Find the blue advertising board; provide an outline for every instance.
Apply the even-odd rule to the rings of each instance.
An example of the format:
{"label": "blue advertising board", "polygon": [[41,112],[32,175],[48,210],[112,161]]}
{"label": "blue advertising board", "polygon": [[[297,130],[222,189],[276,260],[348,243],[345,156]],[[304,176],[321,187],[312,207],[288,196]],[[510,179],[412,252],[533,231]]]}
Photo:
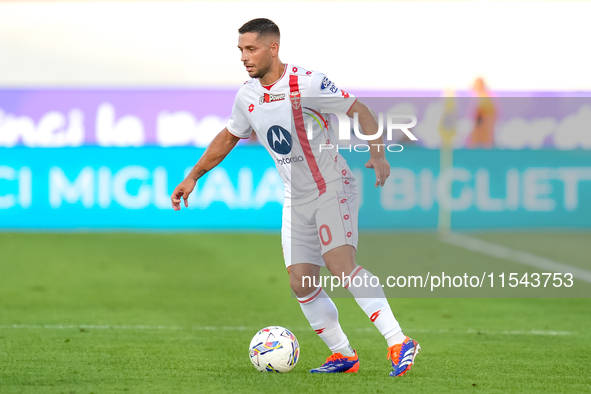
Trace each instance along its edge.
{"label": "blue advertising board", "polygon": [[[189,202],[189,208],[176,212],[171,209],[170,193],[205,150],[201,148],[163,148],[159,147],[125,148],[84,147],[74,148],[0,148],[0,229],[150,229],[187,230],[240,229],[267,230],[280,228],[283,196],[283,185],[271,159],[262,146],[239,146],[217,167],[201,179]],[[368,153],[343,152],[363,189],[359,226],[366,229],[434,229],[437,225],[439,204],[446,204],[452,211],[452,228],[459,229],[560,227],[591,229],[591,152],[582,150],[563,151],[551,150],[459,150],[454,153],[454,168],[441,174],[439,168],[439,151],[408,147],[402,152],[388,155],[393,172],[385,187],[376,189],[374,172],[364,167]],[[451,195],[446,195],[443,185],[451,182]]]}

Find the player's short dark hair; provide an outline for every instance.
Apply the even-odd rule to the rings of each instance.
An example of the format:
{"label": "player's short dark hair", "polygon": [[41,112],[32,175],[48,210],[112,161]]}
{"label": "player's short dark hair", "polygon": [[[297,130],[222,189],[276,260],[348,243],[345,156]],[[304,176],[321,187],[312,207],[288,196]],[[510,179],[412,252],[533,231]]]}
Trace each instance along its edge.
{"label": "player's short dark hair", "polygon": [[280,38],[280,31],[278,26],[272,21],[268,19],[264,18],[257,18],[247,22],[238,30],[239,34],[250,33],[256,33],[259,37],[263,36],[274,35]]}

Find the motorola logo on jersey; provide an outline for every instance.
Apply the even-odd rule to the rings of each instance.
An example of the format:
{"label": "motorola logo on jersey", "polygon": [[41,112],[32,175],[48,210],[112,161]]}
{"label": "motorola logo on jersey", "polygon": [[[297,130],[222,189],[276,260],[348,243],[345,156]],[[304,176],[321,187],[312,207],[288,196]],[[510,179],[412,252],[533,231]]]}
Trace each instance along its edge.
{"label": "motorola logo on jersey", "polygon": [[270,147],[273,151],[279,154],[283,155],[290,154],[292,147],[292,138],[290,133],[284,128],[278,125],[274,125],[269,128],[267,135],[267,140]]}
{"label": "motorola logo on jersey", "polygon": [[293,156],[295,157],[290,157],[279,159],[277,159],[277,163],[280,165],[296,163],[305,161],[303,156]]}

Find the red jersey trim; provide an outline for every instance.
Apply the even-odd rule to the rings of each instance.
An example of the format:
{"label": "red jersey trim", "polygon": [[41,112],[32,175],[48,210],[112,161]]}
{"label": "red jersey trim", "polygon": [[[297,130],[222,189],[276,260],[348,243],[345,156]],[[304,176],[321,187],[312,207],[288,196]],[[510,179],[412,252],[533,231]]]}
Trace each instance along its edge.
{"label": "red jersey trim", "polygon": [[346,112],[347,115],[348,113],[356,102],[357,102],[357,98],[356,97],[354,101]]}
{"label": "red jersey trim", "polygon": [[262,87],[268,90],[269,90],[278,82],[285,76],[287,69],[288,66],[287,63],[284,65],[284,69],[283,73],[279,79],[273,83],[269,85],[263,85],[261,84]]}
{"label": "red jersey trim", "polygon": [[[297,107],[293,103],[291,104],[297,134],[304,153],[304,155],[312,173],[313,178],[317,185],[319,192],[319,196],[326,192],[326,182],[320,171],[314,155],[311,149],[305,128],[301,106],[301,97]],[[300,95],[297,75],[290,75],[289,85],[290,87],[290,96],[295,95],[299,96]]]}

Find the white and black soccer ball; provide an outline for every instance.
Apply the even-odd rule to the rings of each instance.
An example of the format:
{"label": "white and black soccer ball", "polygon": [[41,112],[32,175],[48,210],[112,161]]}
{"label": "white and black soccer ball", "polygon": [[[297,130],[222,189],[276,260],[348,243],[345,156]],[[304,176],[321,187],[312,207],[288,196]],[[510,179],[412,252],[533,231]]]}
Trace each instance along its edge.
{"label": "white and black soccer ball", "polygon": [[297,363],[300,351],[299,344],[294,334],[289,330],[283,327],[277,326],[271,326],[262,329],[254,336],[250,343],[249,350],[250,359],[256,369],[262,372],[270,372],[285,373],[291,371]]}

